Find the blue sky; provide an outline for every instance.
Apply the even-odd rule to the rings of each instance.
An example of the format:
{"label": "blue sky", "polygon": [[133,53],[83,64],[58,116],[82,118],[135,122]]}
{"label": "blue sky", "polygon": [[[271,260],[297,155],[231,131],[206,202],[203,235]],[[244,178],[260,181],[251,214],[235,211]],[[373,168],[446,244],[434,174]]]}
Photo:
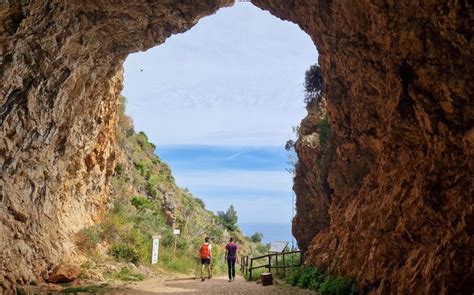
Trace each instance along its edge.
{"label": "blue sky", "polygon": [[165,146],[157,149],[157,154],[170,164],[178,185],[189,188],[194,195],[203,199],[206,203],[207,208],[214,211],[225,210],[230,204],[234,204],[241,222],[260,222],[271,223],[288,222],[291,217],[291,188],[292,184],[291,175],[285,171],[287,157],[287,153],[282,147],[243,147],[221,146]]}
{"label": "blue sky", "polygon": [[196,196],[204,200],[208,208],[214,211],[223,210],[234,204],[238,212],[240,222],[253,222],[272,223],[289,222],[291,218],[292,177],[287,171],[287,153],[283,148],[286,140],[293,138],[292,126],[297,126],[306,113],[303,101],[303,83],[305,70],[317,61],[317,52],[310,38],[294,24],[276,18],[249,3],[237,3],[232,7],[220,9],[216,14],[200,20],[198,24],[185,33],[172,36],[163,44],[147,51],[130,55],[125,62],[125,80],[123,94],[128,97],[127,113],[133,118],[136,130],[146,132],[151,141],[157,145],[157,154],[170,165],[178,185],[186,187]]}

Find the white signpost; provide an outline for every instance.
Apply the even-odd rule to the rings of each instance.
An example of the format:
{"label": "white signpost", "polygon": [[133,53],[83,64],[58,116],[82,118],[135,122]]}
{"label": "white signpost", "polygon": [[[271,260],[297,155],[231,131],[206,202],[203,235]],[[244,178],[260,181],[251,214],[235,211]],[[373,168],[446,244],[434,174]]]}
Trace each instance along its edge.
{"label": "white signpost", "polygon": [[152,256],[152,264],[156,264],[158,260],[159,248],[159,241],[161,237],[160,235],[154,235],[153,238]]}
{"label": "white signpost", "polygon": [[175,257],[176,250],[177,240],[177,236],[180,235],[180,229],[173,229],[173,233],[175,237],[174,242],[173,258],[174,257]]}

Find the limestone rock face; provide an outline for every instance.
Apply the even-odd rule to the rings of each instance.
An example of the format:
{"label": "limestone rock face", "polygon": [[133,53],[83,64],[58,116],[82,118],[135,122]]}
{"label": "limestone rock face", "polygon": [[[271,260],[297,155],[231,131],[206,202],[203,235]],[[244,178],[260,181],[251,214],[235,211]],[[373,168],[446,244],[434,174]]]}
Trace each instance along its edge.
{"label": "limestone rock face", "polygon": [[342,0],[322,1],[252,0],[254,4],[283,19],[297,23],[314,41],[319,51],[319,62],[323,72],[329,117],[334,139],[335,156],[328,170],[329,198],[322,192],[318,177],[324,173],[314,162],[318,156],[308,146],[297,148],[299,159],[294,189],[297,193],[297,214],[292,229],[300,245],[307,249],[307,261],[332,272],[357,277],[368,291],[381,294],[395,293],[426,294],[473,293],[474,271],[473,256],[474,252],[473,177],[474,157],[473,47],[472,41],[474,8],[466,2],[430,1],[348,1]]}
{"label": "limestone rock face", "polygon": [[108,206],[109,179],[113,171],[115,154],[114,147],[118,98],[122,85],[122,65],[127,54],[159,44],[172,34],[186,31],[201,18],[230,3],[226,0],[190,1],[121,1],[103,0],[99,1],[28,0],[24,1],[0,1],[0,165],[0,289],[11,289],[15,283],[27,283],[40,280],[61,260],[73,259],[74,250],[70,235],[99,219]]}
{"label": "limestone rock face", "polygon": [[327,180],[328,174],[328,167],[330,166],[334,156],[332,139],[326,143],[322,143],[318,132],[322,123],[323,111],[323,107],[318,107],[314,101],[307,108],[308,114],[301,122],[299,130],[299,138],[294,146],[298,156],[298,159],[295,169],[294,190],[297,196],[296,203],[297,213],[293,221],[293,234],[297,237],[298,245],[301,249],[308,249],[309,244],[314,236],[321,230],[327,227],[330,222],[330,218],[328,210],[330,203],[332,191]]}

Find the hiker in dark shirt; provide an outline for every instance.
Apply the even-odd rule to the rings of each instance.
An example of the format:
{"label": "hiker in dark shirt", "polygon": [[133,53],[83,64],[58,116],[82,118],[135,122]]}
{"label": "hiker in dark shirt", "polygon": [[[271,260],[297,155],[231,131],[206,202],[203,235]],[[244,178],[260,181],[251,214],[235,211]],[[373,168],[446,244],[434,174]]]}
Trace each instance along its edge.
{"label": "hiker in dark shirt", "polygon": [[235,243],[234,242],[233,238],[230,238],[229,242],[225,247],[226,252],[225,253],[225,258],[227,262],[228,268],[229,283],[235,279],[235,263],[238,262],[238,254],[239,246]]}

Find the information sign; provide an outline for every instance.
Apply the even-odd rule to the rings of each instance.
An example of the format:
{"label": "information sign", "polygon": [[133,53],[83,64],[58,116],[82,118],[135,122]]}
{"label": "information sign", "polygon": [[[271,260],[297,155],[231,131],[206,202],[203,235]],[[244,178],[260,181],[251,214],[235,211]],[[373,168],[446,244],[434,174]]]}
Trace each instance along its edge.
{"label": "information sign", "polygon": [[284,241],[275,241],[271,243],[271,246],[269,252],[282,253],[288,244],[290,242]]}

